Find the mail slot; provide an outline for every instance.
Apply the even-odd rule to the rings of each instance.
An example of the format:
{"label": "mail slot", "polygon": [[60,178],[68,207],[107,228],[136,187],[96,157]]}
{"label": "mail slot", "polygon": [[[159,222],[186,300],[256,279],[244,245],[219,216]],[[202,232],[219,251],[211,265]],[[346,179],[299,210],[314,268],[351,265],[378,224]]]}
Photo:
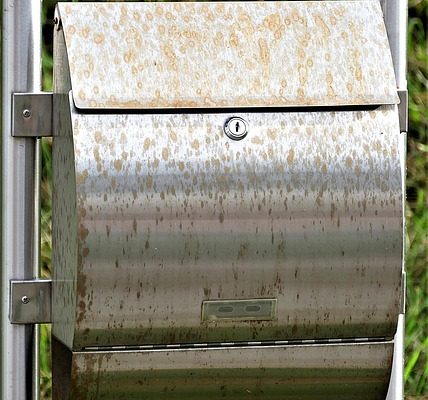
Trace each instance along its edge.
{"label": "mail slot", "polygon": [[53,265],[54,395],[58,398],[227,398],[384,399],[390,377],[394,337],[400,305],[403,240],[403,150],[397,111],[398,100],[391,57],[380,5],[376,1],[282,2],[263,2],[58,4],[55,34]]}

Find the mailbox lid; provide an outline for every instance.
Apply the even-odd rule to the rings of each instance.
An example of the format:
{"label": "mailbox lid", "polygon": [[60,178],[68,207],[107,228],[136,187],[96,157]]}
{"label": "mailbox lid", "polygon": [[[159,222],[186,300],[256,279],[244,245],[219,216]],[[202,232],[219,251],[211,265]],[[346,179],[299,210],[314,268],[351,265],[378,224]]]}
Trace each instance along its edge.
{"label": "mailbox lid", "polygon": [[84,109],[128,109],[257,107],[329,106],[394,104],[398,102],[392,61],[380,4],[376,1],[224,2],[157,3],[59,4],[58,9],[64,32],[75,106]]}

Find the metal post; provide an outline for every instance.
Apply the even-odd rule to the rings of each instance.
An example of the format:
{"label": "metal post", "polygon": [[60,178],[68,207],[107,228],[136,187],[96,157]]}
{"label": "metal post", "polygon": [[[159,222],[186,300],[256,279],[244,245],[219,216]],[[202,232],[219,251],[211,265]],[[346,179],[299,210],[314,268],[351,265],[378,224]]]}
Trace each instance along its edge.
{"label": "metal post", "polygon": [[[407,34],[408,4],[408,0],[381,0],[382,7],[383,11],[391,49],[398,90],[407,90]],[[402,314],[399,315],[397,330],[394,340],[394,357],[391,378],[387,398],[387,400],[402,400],[404,396],[403,367],[404,365],[404,335],[405,329],[404,309]],[[403,195],[406,191],[405,180],[406,134],[402,134],[402,138],[403,142],[401,152],[402,167],[403,175]],[[404,258],[403,260],[403,278],[405,276]],[[403,204],[403,215],[405,215],[405,204]],[[403,243],[403,254],[405,254],[405,243]],[[403,228],[405,236],[405,223]]]}
{"label": "metal post", "polygon": [[2,33],[1,46],[2,80],[1,118],[2,126],[1,153],[1,242],[1,361],[1,398],[11,400],[26,400],[38,398],[38,378],[36,374],[38,367],[38,335],[33,326],[13,325],[9,322],[9,280],[14,279],[32,279],[38,271],[38,239],[37,235],[38,225],[38,199],[35,169],[39,162],[35,139],[11,138],[11,101],[13,92],[36,92],[41,90],[41,1],[2,0]]}
{"label": "metal post", "polygon": [[408,8],[408,0],[381,0],[382,7],[389,40],[391,49],[397,85],[397,89],[402,90],[407,90],[407,81],[406,77],[407,73],[407,30]]}

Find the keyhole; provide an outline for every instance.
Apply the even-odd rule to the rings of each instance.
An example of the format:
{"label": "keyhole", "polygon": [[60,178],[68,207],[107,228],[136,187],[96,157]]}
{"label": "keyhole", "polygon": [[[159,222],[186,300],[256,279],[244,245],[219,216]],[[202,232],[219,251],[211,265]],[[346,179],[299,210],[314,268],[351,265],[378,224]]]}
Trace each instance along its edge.
{"label": "keyhole", "polygon": [[247,122],[243,119],[239,117],[233,117],[229,119],[225,123],[224,127],[224,131],[227,136],[231,139],[236,140],[240,140],[244,138],[247,134],[248,132],[248,127]]}

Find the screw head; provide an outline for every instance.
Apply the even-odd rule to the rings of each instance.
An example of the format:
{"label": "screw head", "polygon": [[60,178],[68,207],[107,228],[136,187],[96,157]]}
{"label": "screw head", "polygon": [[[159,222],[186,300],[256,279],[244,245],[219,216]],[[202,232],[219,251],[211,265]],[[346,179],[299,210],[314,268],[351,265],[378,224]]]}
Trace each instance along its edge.
{"label": "screw head", "polygon": [[32,114],[31,110],[27,109],[24,109],[22,113],[23,117],[27,119],[31,117]]}
{"label": "screw head", "polygon": [[30,301],[29,297],[25,295],[21,298],[21,302],[24,304],[28,304]]}

